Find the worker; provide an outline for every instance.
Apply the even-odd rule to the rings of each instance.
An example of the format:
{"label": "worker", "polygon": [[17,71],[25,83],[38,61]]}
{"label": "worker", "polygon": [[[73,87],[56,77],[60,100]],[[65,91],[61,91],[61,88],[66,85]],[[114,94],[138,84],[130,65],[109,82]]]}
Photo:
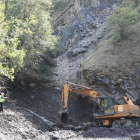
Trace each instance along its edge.
{"label": "worker", "polygon": [[4,97],[4,93],[1,93],[0,98],[0,112],[3,112],[3,107]]}

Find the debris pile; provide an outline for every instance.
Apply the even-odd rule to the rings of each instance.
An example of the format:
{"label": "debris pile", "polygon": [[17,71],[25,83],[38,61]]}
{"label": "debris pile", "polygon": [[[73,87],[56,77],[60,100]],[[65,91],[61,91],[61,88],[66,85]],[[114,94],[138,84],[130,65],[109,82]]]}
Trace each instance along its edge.
{"label": "debris pile", "polygon": [[[76,101],[71,102],[73,105],[71,109],[71,113],[74,119],[74,114],[77,118],[68,123],[70,124],[64,125],[60,124],[55,121],[54,122],[53,115],[54,115],[56,110],[59,103],[59,96],[61,96],[61,94],[55,94],[61,92],[58,90],[46,89],[38,90],[41,92],[36,92],[38,91],[37,89],[35,94],[31,89],[27,89],[27,91],[23,90],[22,93],[17,92],[18,94],[15,93],[16,97],[16,99],[5,102],[4,107],[4,113],[0,113],[0,125],[1,123],[0,132],[0,138],[3,140],[17,140],[15,139],[21,140],[25,139],[40,140],[75,140],[88,140],[99,139],[97,140],[104,139],[117,139],[121,140],[122,139],[129,140],[130,138],[134,139],[139,136],[140,132],[140,127],[133,127],[135,126],[127,127],[111,128],[101,127],[97,127],[92,123],[85,123],[79,122],[82,121],[82,114],[77,114],[80,113],[84,110],[80,106],[85,107],[80,104],[79,104],[77,109],[76,106]],[[55,110],[49,110],[49,107],[56,108]],[[35,100],[38,95],[40,95],[40,97],[37,101]],[[36,106],[37,103],[41,103],[38,105],[43,105],[41,106]],[[82,111],[77,113],[78,108]],[[24,98],[26,98],[26,104],[25,102]],[[48,103],[49,100],[52,104]],[[56,95],[54,99],[54,94]],[[44,111],[44,115],[42,115],[43,113]],[[75,121],[79,119],[79,121]],[[74,108],[75,106],[76,110]],[[46,110],[43,109],[46,108]],[[31,106],[32,103],[32,108]],[[73,110],[73,115],[72,113]]]}
{"label": "debris pile", "polygon": [[30,139],[34,140],[38,139],[42,140],[40,139],[49,139],[49,136],[48,135],[44,135],[43,132],[40,131],[36,129],[35,128],[31,122],[27,119],[26,119],[24,115],[19,113],[15,113],[9,110],[6,110],[5,113],[0,114],[0,126],[1,124],[0,131],[0,139],[3,140],[17,140]]}

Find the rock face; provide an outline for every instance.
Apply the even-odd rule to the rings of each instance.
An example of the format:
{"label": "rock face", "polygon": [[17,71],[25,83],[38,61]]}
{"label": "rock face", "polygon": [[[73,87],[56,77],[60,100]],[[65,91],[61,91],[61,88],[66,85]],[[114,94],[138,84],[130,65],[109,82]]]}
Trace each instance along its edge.
{"label": "rock face", "polygon": [[[128,72],[124,73],[123,69],[122,71],[119,71],[119,76],[118,73],[118,69],[113,69],[113,73],[111,70],[105,71],[107,72],[97,69],[98,68],[93,69],[95,68],[91,69],[82,70],[81,72],[78,72],[78,76],[77,76],[79,80],[80,81],[82,82],[83,81],[79,79],[84,79],[89,84],[87,85],[93,86],[94,89],[98,88],[97,89],[97,91],[102,94],[105,95],[111,94],[112,95],[115,97],[115,101],[120,104],[124,104],[125,103],[123,97],[124,95],[127,96],[134,102],[137,100],[135,99],[139,99],[139,88],[137,88],[138,85],[136,81],[134,83],[134,79],[136,78],[131,78],[135,76],[127,73],[130,73]],[[116,77],[115,75],[116,72]]]}
{"label": "rock face", "polygon": [[80,69],[81,63],[89,54],[92,49],[97,49],[96,43],[100,40],[101,40],[104,34],[104,31],[106,27],[107,21],[108,16],[111,14],[115,6],[119,4],[121,2],[118,0],[107,1],[105,0],[73,0],[60,16],[59,16],[53,24],[55,29],[55,30],[54,34],[60,37],[61,37],[61,44],[58,50],[58,58],[56,59],[57,63],[57,67],[54,70],[54,80],[55,84],[61,86],[67,81],[69,81],[76,82],[77,78],[77,73]]}
{"label": "rock face", "polygon": [[[114,95],[117,101],[121,104],[125,102],[121,98],[124,94],[131,98],[135,102],[139,98],[140,86],[140,67],[139,54],[140,50],[138,45],[134,49],[133,42],[129,47],[125,45],[121,48],[118,47],[117,49],[110,47],[109,43],[104,43],[104,32],[108,23],[108,18],[116,7],[121,4],[122,1],[124,6],[126,1],[116,0],[73,0],[61,15],[57,19],[54,23],[55,32],[54,34],[61,37],[61,44],[58,50],[57,66],[54,70],[54,82],[56,86],[61,86],[68,81],[88,86],[93,86],[93,88],[105,95],[111,94]],[[101,45],[100,46],[100,42],[103,42]]]}
{"label": "rock face", "polygon": [[[93,35],[97,29],[98,28],[105,22],[107,16],[109,16],[111,12],[115,5],[119,4],[121,2],[118,0],[113,0],[109,1],[105,0],[72,0],[68,7],[64,10],[62,14],[54,21],[53,25],[55,29],[58,31],[54,33],[57,35],[59,35],[62,37],[61,44],[59,49],[60,49],[61,54],[63,53],[71,47],[76,48],[73,46],[76,46],[79,42],[80,41]],[[99,40],[102,36],[103,35],[97,34],[96,35]]]}

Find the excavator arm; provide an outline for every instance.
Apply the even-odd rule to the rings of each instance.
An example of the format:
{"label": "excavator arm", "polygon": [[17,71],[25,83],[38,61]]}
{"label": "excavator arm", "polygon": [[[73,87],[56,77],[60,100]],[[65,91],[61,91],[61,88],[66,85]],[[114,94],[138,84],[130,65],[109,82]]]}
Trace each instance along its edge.
{"label": "excavator arm", "polygon": [[[79,94],[92,97],[95,98],[98,96],[101,96],[101,94],[100,94],[95,91],[88,88],[88,89],[71,89],[68,83],[66,84],[64,84],[64,89],[63,87],[62,93],[61,104],[62,102],[61,107],[66,109],[68,105],[68,97],[70,92],[78,93]],[[87,87],[82,86],[85,88],[87,88]]]}
{"label": "excavator arm", "polygon": [[72,89],[70,88],[70,84],[76,85],[77,84],[70,83],[70,82],[66,84],[64,84],[62,92],[61,103],[61,109],[60,111],[56,113],[55,117],[56,117],[58,121],[62,122],[66,122],[67,118],[68,110],[68,101],[69,93],[72,92],[77,93],[82,95],[87,96],[94,98],[98,98],[97,97],[102,95],[100,94],[95,91],[90,89],[90,88],[83,86],[78,85],[79,86],[83,88],[84,89]]}

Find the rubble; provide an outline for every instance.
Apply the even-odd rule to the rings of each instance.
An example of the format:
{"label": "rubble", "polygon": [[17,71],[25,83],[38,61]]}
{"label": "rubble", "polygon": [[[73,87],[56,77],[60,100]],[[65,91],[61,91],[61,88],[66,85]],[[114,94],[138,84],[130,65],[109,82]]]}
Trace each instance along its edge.
{"label": "rubble", "polygon": [[[76,25],[74,24],[75,27],[71,28],[68,26],[65,27],[65,29],[64,34],[63,32],[64,38],[62,35],[62,39],[60,51],[63,55],[61,54],[63,57],[62,61],[60,61],[61,56],[60,56],[56,59],[57,65],[57,67],[53,69],[55,74],[53,82],[57,85],[62,86],[67,80],[74,82],[76,81],[76,77],[78,70],[79,72],[81,62],[88,56],[91,50],[92,49],[96,49],[96,42],[100,40],[103,36],[103,32],[105,27],[106,27],[106,23],[105,21],[99,29],[99,23],[98,24],[96,23],[97,28],[93,28],[91,25],[90,26],[88,20],[90,19],[86,19],[83,21],[77,21],[77,23]],[[72,64],[72,67],[68,67],[69,62],[70,63]],[[105,20],[108,17],[104,16],[103,16]],[[100,12],[99,17],[103,14],[101,13]],[[91,16],[90,18],[93,20],[93,19]],[[72,31],[72,36],[70,36],[71,34]],[[99,22],[101,21],[97,21]],[[70,29],[70,31],[68,30]],[[98,17],[97,18],[98,20]]]}
{"label": "rubble", "polygon": [[[3,140],[27,139],[40,140],[78,140],[103,140],[107,139],[112,140],[125,140],[134,139],[139,136],[140,132],[140,127],[133,127],[135,126],[127,127],[112,128],[102,127],[96,127],[96,124],[91,119],[91,122],[84,122],[84,117],[93,114],[89,110],[89,108],[94,109],[86,104],[88,104],[86,97],[78,102],[73,94],[73,100],[70,101],[69,111],[70,119],[69,123],[64,125],[59,123],[53,118],[56,111],[58,111],[60,102],[61,95],[60,90],[56,89],[35,89],[30,87],[21,91],[14,91],[14,94],[12,94],[10,99],[4,105],[4,113],[0,113],[0,125],[1,123],[0,132],[0,138]],[[27,100],[22,100],[25,98]],[[34,98],[30,97],[34,96]]]}

